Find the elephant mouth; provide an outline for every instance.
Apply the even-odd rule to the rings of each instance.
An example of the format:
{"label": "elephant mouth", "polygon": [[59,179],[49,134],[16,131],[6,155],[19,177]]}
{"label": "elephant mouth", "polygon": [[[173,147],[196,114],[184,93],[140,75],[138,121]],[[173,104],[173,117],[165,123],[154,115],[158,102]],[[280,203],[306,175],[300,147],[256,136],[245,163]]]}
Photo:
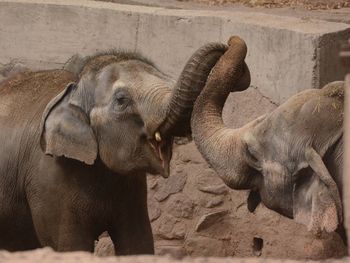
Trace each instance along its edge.
{"label": "elephant mouth", "polygon": [[157,169],[160,174],[165,178],[168,178],[170,174],[170,162],[172,155],[172,151],[173,137],[171,137],[165,140],[159,139],[161,140],[151,139],[149,140],[149,144],[151,147],[156,158],[160,165],[160,169]]}

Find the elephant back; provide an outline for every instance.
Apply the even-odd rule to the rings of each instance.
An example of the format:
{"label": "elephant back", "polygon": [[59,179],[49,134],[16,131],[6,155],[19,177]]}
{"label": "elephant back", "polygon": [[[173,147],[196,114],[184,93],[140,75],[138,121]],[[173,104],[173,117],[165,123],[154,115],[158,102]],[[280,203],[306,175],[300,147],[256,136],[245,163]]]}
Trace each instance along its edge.
{"label": "elephant back", "polygon": [[73,74],[64,70],[48,70],[46,71],[40,71],[36,72],[28,71],[18,74],[6,80],[0,84],[0,117],[5,119],[9,118],[10,120],[17,119],[35,118],[31,114],[39,115],[39,120],[44,109],[48,102],[61,91],[65,88],[67,84],[76,80]]}

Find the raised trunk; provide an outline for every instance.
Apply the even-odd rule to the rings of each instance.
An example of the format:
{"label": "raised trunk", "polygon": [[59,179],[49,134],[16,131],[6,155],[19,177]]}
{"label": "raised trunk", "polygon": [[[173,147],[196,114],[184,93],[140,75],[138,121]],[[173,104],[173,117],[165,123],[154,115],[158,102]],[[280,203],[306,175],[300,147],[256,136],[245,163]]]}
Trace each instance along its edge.
{"label": "raised trunk", "polygon": [[[214,67],[202,92],[195,103],[191,122],[193,135],[194,140],[200,152],[207,161],[219,174],[228,186],[237,189],[247,188],[247,178],[237,175],[231,174],[232,166],[236,168],[232,170],[243,172],[246,166],[243,163],[242,156],[237,153],[241,151],[242,147],[240,138],[241,134],[240,129],[236,130],[225,127],[222,117],[222,110],[226,99],[231,91],[240,91],[249,87],[250,81],[250,75],[249,70],[244,61],[247,52],[247,48],[244,41],[237,37],[231,37],[229,41],[229,48]],[[233,164],[230,157],[234,158],[235,162]]]}
{"label": "raised trunk", "polygon": [[219,59],[227,49],[226,45],[219,43],[212,43],[205,45],[196,51],[188,61],[185,66],[173,90],[168,109],[166,118],[159,128],[160,134],[170,134],[174,136],[185,136],[191,134],[190,121],[194,102],[202,90],[206,82],[208,76],[211,70]]}

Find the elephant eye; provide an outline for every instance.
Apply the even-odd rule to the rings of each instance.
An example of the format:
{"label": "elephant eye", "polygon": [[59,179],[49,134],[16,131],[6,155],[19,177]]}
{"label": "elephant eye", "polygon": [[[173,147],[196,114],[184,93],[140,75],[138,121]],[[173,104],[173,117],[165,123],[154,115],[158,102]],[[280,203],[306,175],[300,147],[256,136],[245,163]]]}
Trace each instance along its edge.
{"label": "elephant eye", "polygon": [[129,104],[130,100],[130,99],[126,92],[122,91],[115,93],[113,100],[116,107],[119,107],[124,108]]}
{"label": "elephant eye", "polygon": [[117,103],[120,104],[124,104],[126,102],[126,98],[122,96],[117,96],[116,99]]}

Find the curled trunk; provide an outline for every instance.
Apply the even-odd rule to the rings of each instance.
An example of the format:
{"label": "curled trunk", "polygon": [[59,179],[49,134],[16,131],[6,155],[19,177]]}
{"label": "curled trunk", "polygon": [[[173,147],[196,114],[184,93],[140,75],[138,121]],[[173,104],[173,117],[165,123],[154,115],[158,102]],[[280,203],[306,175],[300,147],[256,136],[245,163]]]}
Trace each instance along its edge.
{"label": "curled trunk", "polygon": [[225,127],[222,118],[222,110],[226,99],[231,91],[240,91],[249,87],[250,83],[250,75],[249,70],[244,61],[247,51],[246,43],[238,37],[231,37],[229,41],[229,48],[214,67],[202,92],[199,96],[195,103],[191,122],[194,141],[203,156],[213,167],[219,174],[228,186],[238,189],[247,188],[249,183],[246,178],[236,175],[232,175],[228,169],[232,166],[231,157],[235,159],[235,166],[242,164],[241,170],[239,166],[234,170],[244,172],[245,166],[237,153],[242,148],[240,136],[240,129],[236,130]]}
{"label": "curled trunk", "polygon": [[170,134],[174,136],[185,136],[191,133],[190,120],[193,108],[194,101],[195,101],[205,85],[208,76],[211,70],[219,59],[227,49],[226,45],[219,43],[210,43],[205,45],[196,51],[191,57],[186,64],[174,88],[168,107],[167,116],[162,124],[160,125],[159,130],[160,134]]}

